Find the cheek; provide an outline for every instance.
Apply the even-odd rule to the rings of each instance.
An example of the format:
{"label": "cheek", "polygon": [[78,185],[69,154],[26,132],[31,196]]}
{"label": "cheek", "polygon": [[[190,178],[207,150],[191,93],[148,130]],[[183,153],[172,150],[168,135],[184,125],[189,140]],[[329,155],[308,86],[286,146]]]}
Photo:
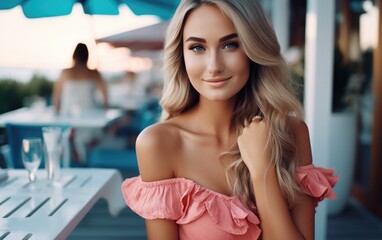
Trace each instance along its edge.
{"label": "cheek", "polygon": [[197,58],[191,54],[187,54],[187,52],[185,52],[184,57],[184,61],[187,73],[188,74],[190,78],[192,78],[197,75],[202,71],[202,65],[200,59]]}
{"label": "cheek", "polygon": [[226,58],[229,59],[230,70],[238,76],[239,76],[241,81],[247,81],[249,77],[250,67],[250,61],[247,56],[243,54],[244,55],[240,55],[234,58]]}
{"label": "cheek", "polygon": [[201,56],[197,56],[194,54],[188,54],[184,51],[184,61],[187,75],[190,83],[193,87],[198,92],[202,91],[201,84],[200,86],[204,70],[204,64]]}

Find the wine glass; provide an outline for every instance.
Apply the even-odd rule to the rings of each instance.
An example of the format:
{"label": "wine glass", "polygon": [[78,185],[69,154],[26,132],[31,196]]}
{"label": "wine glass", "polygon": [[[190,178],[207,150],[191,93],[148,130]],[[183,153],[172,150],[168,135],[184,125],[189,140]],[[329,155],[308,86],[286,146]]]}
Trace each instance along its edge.
{"label": "wine glass", "polygon": [[36,177],[36,173],[39,166],[40,165],[43,153],[43,149],[42,140],[39,138],[26,138],[22,140],[22,159],[24,166],[27,170],[29,174],[29,180],[32,184],[35,181]]}

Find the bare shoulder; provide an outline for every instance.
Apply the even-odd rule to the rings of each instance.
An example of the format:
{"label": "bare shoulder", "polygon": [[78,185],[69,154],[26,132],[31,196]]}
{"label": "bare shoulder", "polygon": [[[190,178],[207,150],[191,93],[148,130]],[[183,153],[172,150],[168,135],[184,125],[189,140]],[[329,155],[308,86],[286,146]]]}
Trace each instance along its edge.
{"label": "bare shoulder", "polygon": [[74,77],[75,79],[76,71],[72,66],[72,68],[68,68],[64,69],[61,71],[61,75],[60,78],[64,81],[69,81],[73,80]]}
{"label": "bare shoulder", "polygon": [[101,80],[102,78],[101,74],[100,73],[97,69],[89,69],[89,73],[92,77],[94,79]]}
{"label": "bare shoulder", "polygon": [[308,165],[312,163],[312,158],[310,141],[309,130],[307,125],[302,119],[294,118],[296,117],[291,117],[289,122],[290,130],[295,139],[298,162],[298,166]]}
{"label": "bare shoulder", "polygon": [[72,70],[72,68],[66,68],[62,70],[61,73],[66,74],[70,73]]}
{"label": "bare shoulder", "polygon": [[69,78],[69,77],[71,73],[71,69],[65,68],[67,69],[63,69],[60,74],[60,78],[63,79]]}
{"label": "bare shoulder", "polygon": [[175,176],[174,171],[174,157],[175,151],[181,147],[181,140],[178,128],[172,124],[166,123],[157,123],[143,130],[139,135],[136,142],[136,149],[139,168],[141,176],[144,181],[154,181],[164,179],[172,178]]}

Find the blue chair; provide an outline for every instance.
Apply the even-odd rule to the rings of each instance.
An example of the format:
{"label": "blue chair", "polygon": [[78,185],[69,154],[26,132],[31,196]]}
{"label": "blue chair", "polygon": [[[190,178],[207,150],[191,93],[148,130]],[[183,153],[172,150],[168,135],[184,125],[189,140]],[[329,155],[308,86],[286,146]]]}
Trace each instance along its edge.
{"label": "blue chair", "polygon": [[[122,171],[126,170],[131,171],[138,173],[138,165],[137,161],[136,154],[134,147],[129,147],[121,149],[98,147],[100,148],[95,148],[90,151],[90,154],[88,166],[98,168],[115,168]],[[159,103],[157,99],[150,99],[138,110],[136,112],[132,112],[131,115],[132,121],[128,125],[120,127],[116,134],[118,136],[136,136],[146,127],[157,122],[160,116],[161,110]]]}
{"label": "blue chair", "polygon": [[161,108],[157,99],[149,99],[144,103],[142,107],[135,111],[130,113],[131,117],[131,121],[129,124],[122,126],[121,125],[117,131],[117,136],[127,136],[131,135],[136,136],[145,128],[155,123],[159,120],[161,112]]}
{"label": "blue chair", "polygon": [[[24,168],[24,166],[21,157],[21,143],[23,138],[35,137],[43,139],[42,130],[43,127],[53,126],[56,127],[61,127],[63,130],[64,143],[69,143],[68,139],[69,139],[70,126],[66,125],[57,124],[51,125],[52,124],[46,125],[27,124],[21,123],[6,123],[5,126],[8,144],[9,145],[11,162],[7,164],[12,166],[6,166],[9,168]],[[64,147],[66,161],[70,160],[68,149],[69,151],[69,145]],[[43,156],[40,168],[43,168],[45,165],[45,156]]]}
{"label": "blue chair", "polygon": [[89,163],[89,167],[102,168],[115,168],[121,170],[131,170],[138,171],[138,167],[135,150],[132,148],[119,149],[105,148],[96,148],[91,151],[90,156]]}

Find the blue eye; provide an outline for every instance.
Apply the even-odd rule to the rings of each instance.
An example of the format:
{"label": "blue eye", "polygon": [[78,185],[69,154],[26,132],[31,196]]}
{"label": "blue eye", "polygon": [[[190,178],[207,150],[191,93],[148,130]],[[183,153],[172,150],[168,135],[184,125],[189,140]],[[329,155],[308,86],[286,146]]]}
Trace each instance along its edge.
{"label": "blue eye", "polygon": [[226,44],[225,44],[223,48],[231,49],[236,48],[240,45],[236,42],[230,42]]}
{"label": "blue eye", "polygon": [[201,46],[198,45],[190,47],[190,50],[197,52],[200,52],[204,50],[205,49]]}

